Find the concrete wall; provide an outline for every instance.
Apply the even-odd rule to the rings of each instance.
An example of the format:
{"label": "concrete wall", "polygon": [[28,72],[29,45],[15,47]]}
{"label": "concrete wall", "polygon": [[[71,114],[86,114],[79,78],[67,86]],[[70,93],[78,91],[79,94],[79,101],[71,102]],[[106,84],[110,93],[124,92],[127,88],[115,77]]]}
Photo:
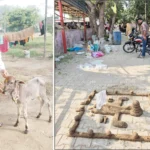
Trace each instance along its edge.
{"label": "concrete wall", "polygon": [[[65,32],[66,34],[67,48],[70,48],[74,46],[74,44],[78,44],[79,40],[80,42],[82,38],[83,40],[84,35],[84,31],[83,30],[79,30],[73,29],[75,30],[66,30]],[[59,55],[63,53],[64,50],[63,47],[62,37],[61,30],[56,30],[55,33],[55,55]],[[92,29],[87,29],[87,39],[91,38],[92,34]]]}

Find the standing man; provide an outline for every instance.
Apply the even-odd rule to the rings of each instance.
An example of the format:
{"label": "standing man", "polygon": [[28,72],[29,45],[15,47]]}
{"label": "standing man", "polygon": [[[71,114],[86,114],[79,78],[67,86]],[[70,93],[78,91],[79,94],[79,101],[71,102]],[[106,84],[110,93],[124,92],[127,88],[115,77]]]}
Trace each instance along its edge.
{"label": "standing man", "polygon": [[149,29],[149,27],[147,23],[145,22],[144,22],[142,18],[138,18],[137,22],[138,20],[138,24],[140,27],[139,28],[142,35],[142,40],[143,46],[142,53],[137,57],[140,58],[144,58],[145,57],[146,49],[147,40]]}

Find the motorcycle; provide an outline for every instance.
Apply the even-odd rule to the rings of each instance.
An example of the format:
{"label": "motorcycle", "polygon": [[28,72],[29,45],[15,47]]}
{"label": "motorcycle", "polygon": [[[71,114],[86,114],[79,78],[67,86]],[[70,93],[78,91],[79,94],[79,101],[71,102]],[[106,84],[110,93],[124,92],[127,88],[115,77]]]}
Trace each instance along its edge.
{"label": "motorcycle", "polygon": [[125,44],[123,46],[123,50],[127,53],[131,53],[135,51],[137,52],[141,51],[141,46],[142,40],[138,35],[140,34],[137,32],[135,32],[135,29],[132,29],[132,31],[130,35],[129,36],[129,41],[125,42]]}

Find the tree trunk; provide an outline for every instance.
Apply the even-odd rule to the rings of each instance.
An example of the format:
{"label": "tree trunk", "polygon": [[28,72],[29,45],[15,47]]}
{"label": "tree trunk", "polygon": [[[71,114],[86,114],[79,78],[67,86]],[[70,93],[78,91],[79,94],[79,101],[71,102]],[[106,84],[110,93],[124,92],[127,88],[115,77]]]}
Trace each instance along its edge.
{"label": "tree trunk", "polygon": [[112,22],[112,17],[109,21],[109,24],[111,28]]}
{"label": "tree trunk", "polygon": [[88,13],[92,27],[93,27],[93,33],[96,34],[98,33],[98,28],[96,20],[97,20],[96,17],[95,13],[96,15],[96,6],[90,1],[86,0],[85,3],[87,4],[88,8]]}
{"label": "tree trunk", "polygon": [[99,39],[104,38],[104,16],[105,6],[105,2],[100,2],[102,3],[98,6],[100,6],[99,9],[99,28],[98,35]]}
{"label": "tree trunk", "polygon": [[112,20],[112,22],[109,35],[109,43],[112,44],[113,44],[113,36],[112,36],[115,22],[116,16],[116,14],[114,14]]}
{"label": "tree trunk", "polygon": [[111,29],[110,27],[110,32],[112,35],[113,31],[115,22],[116,16],[116,14],[114,14],[112,20]]}
{"label": "tree trunk", "polygon": [[92,13],[89,13],[90,22],[92,26],[93,30],[93,34],[96,34],[97,36],[98,31],[98,27],[96,22],[96,18],[94,14],[95,13],[90,12]]}
{"label": "tree trunk", "polygon": [[91,29],[92,27],[92,34],[95,34],[95,31],[92,18],[93,17],[89,16],[90,24]]}

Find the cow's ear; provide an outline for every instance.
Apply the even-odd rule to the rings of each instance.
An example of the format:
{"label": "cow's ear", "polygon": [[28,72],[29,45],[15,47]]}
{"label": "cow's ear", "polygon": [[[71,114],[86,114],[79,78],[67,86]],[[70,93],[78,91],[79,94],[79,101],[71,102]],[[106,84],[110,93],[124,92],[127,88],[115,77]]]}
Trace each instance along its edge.
{"label": "cow's ear", "polygon": [[4,83],[7,83],[10,77],[8,76],[7,76],[4,81]]}

